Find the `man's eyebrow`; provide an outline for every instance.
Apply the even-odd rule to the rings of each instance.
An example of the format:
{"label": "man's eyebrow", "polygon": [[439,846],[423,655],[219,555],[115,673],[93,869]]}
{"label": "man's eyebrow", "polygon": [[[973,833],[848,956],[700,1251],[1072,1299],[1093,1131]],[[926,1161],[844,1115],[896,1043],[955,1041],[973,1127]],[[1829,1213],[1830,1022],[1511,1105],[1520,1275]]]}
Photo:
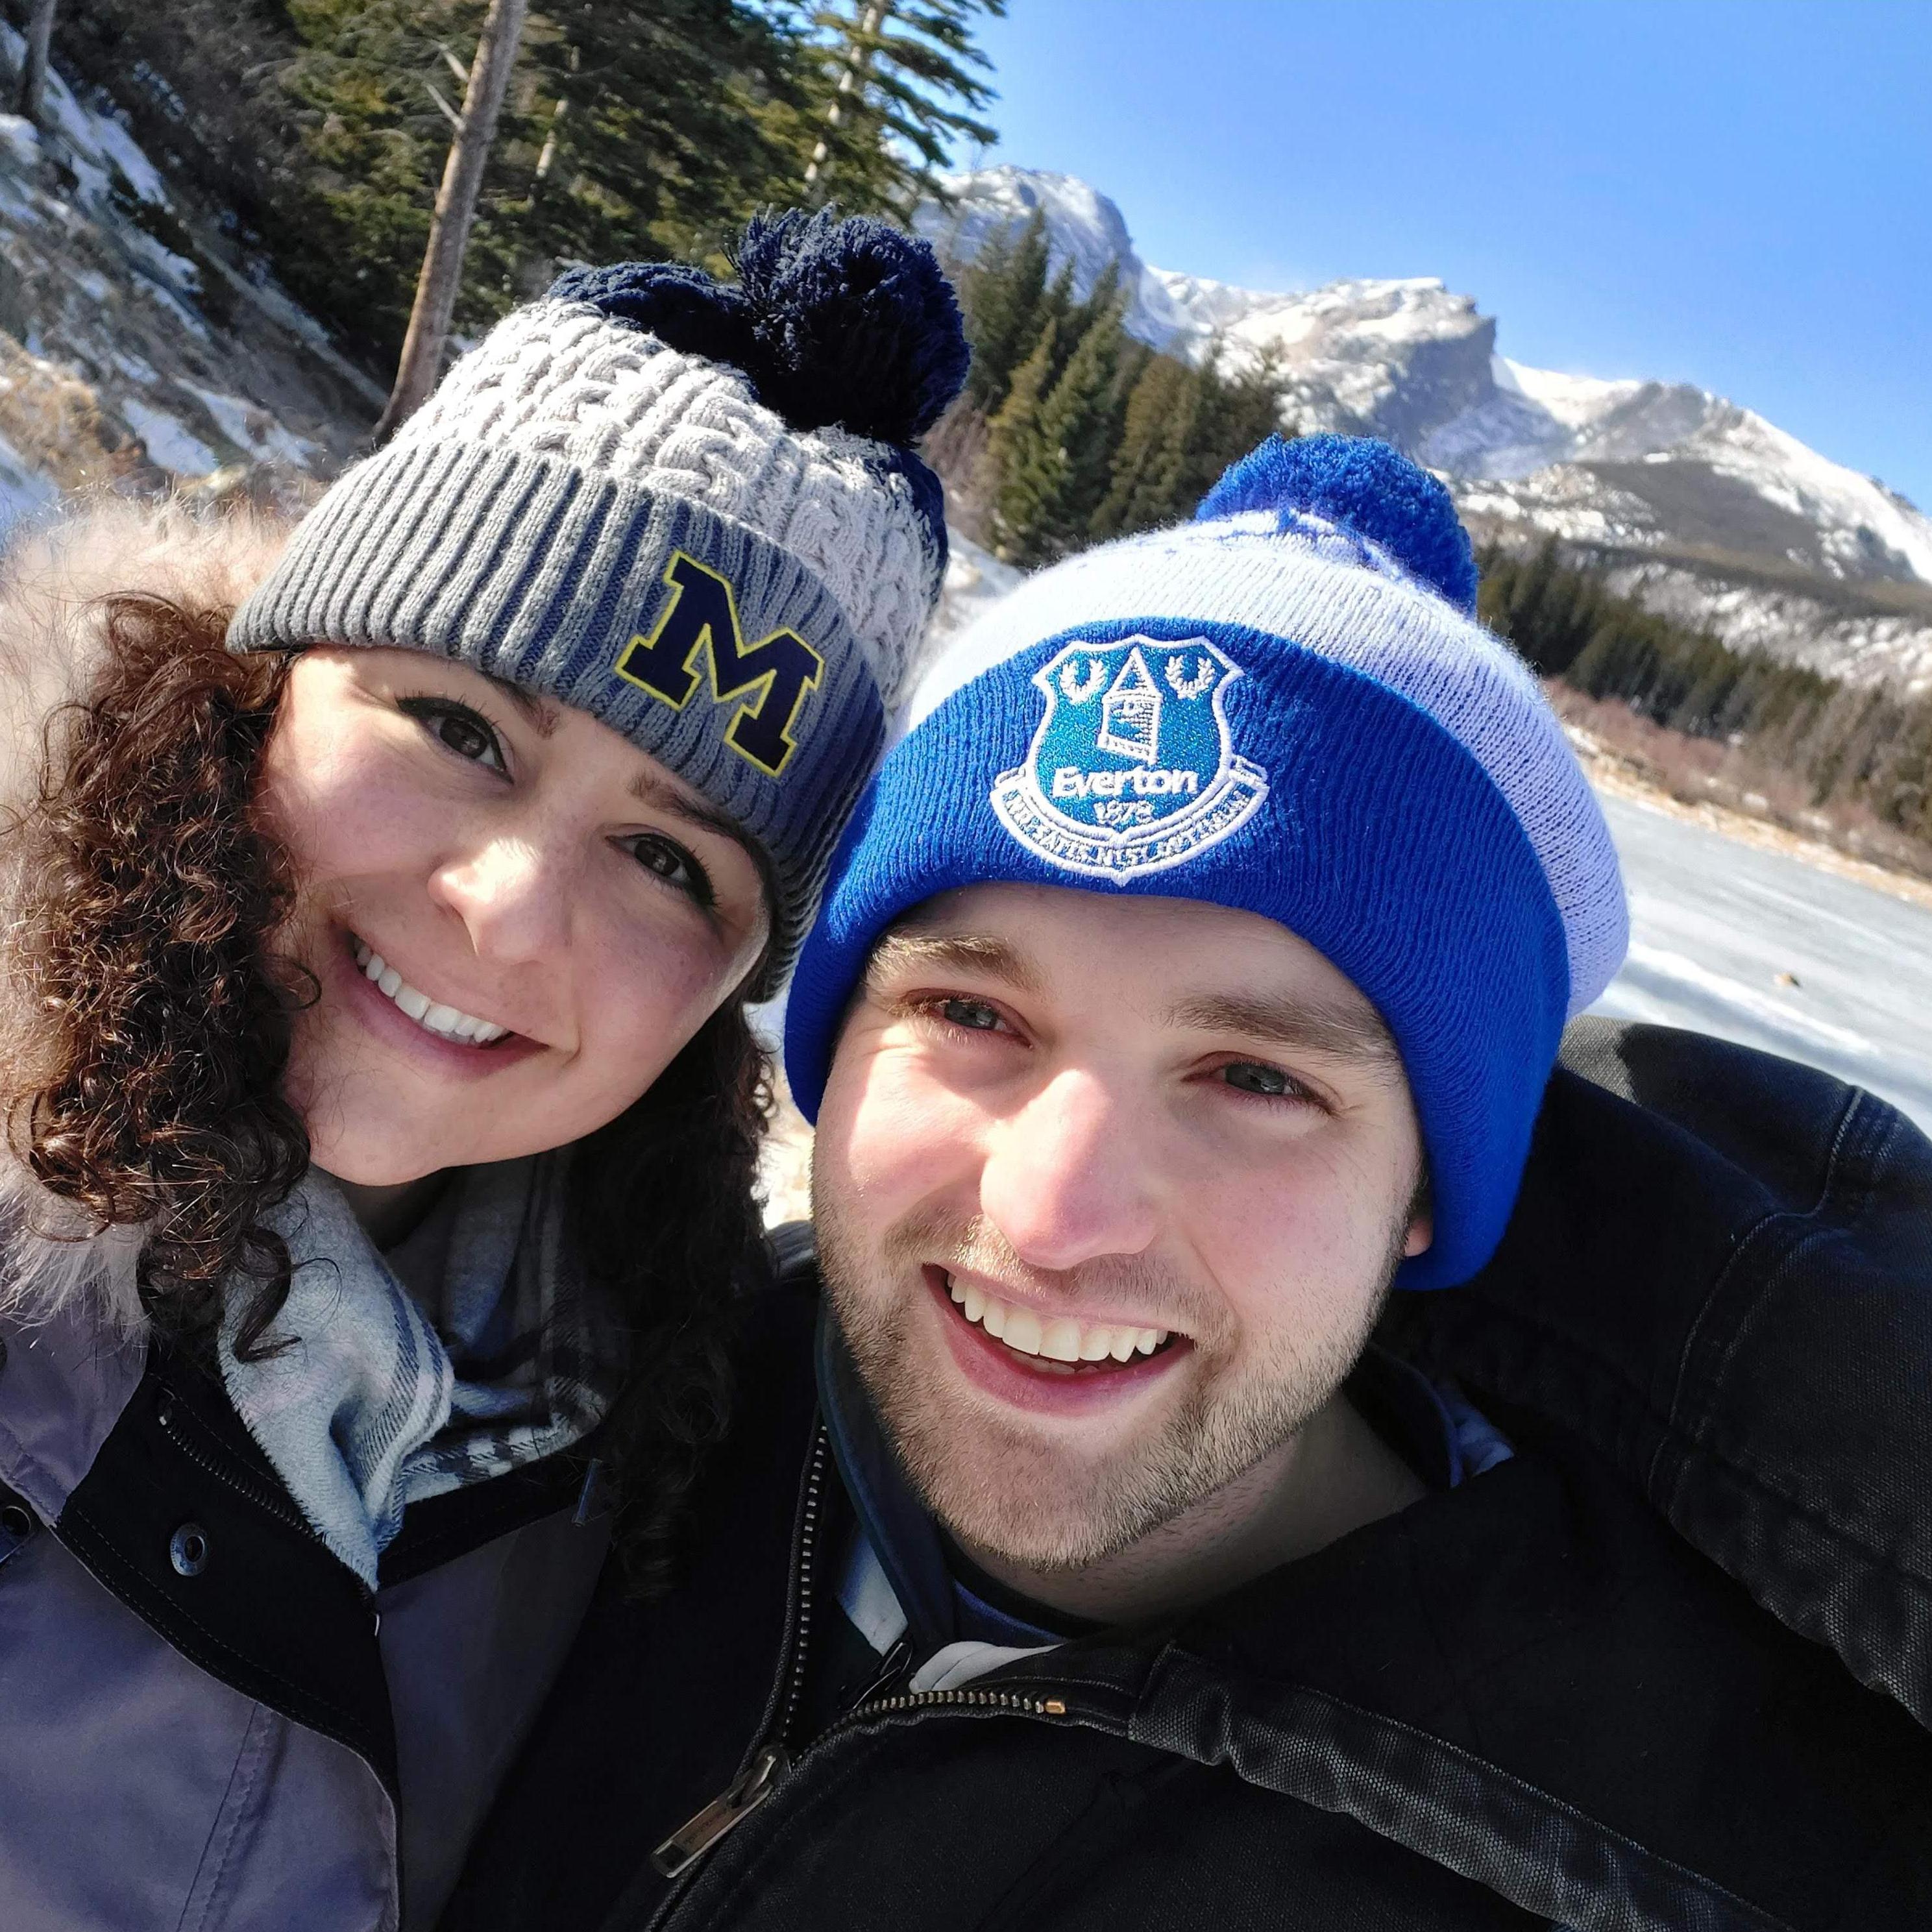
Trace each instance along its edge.
{"label": "man's eyebrow", "polygon": [[498,691],[512,701],[539,737],[547,740],[554,735],[560,716],[555,704],[506,680],[484,673],[488,680]]}
{"label": "man's eyebrow", "polygon": [[903,928],[889,932],[875,946],[868,966],[868,974],[883,968],[895,970],[961,970],[1001,980],[1019,991],[1037,993],[1043,984],[1040,975],[1018,950],[1006,940],[991,935],[932,932]]}
{"label": "man's eyebrow", "polygon": [[1308,1051],[1336,1060],[1388,1067],[1400,1066],[1400,1052],[1378,1016],[1365,1006],[1360,1010],[1280,997],[1227,993],[1200,995],[1172,1008],[1167,1016],[1170,1025],[1234,1034],[1266,1044]]}

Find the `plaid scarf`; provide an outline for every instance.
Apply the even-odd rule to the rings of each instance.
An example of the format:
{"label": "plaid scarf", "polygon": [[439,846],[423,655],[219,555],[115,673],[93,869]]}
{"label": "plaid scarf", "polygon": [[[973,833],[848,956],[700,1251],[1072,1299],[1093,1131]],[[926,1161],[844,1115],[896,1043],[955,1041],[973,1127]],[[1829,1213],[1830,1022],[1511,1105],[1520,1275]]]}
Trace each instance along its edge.
{"label": "plaid scarf", "polygon": [[373,1590],[382,1551],[396,1536],[408,1504],[492,1478],[562,1449],[586,1436],[608,1408],[622,1360],[616,1330],[584,1280],[564,1226],[568,1150],[462,1170],[421,1228],[386,1256],[376,1250],[334,1185],[314,1169],[273,1220],[295,1263],[290,1294],[273,1330],[293,1343],[271,1360],[243,1364],[233,1354],[234,1313],[225,1324],[220,1354],[224,1382],[232,1405],[325,1544]]}

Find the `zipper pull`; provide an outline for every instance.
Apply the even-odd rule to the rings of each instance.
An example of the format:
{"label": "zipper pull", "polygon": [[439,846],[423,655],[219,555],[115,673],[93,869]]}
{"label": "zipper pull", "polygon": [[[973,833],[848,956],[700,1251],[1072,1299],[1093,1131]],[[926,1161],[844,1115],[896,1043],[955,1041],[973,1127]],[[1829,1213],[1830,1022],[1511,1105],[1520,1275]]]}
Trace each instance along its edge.
{"label": "zipper pull", "polygon": [[774,1745],[760,1750],[746,1772],[717,1798],[707,1804],[656,1848],[651,1856],[653,1866],[664,1878],[676,1878],[767,1798],[790,1768],[789,1757],[782,1747]]}

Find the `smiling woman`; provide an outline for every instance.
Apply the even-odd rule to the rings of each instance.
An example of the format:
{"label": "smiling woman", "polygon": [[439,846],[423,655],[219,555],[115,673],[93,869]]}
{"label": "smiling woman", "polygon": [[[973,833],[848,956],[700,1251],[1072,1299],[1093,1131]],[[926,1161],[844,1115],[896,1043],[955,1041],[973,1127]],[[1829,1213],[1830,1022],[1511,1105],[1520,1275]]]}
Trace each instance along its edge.
{"label": "smiling woman", "polygon": [[956,311],[929,250],[878,224],[816,217],[753,225],[732,286],[673,264],[574,273],[473,351],[392,443],[343,477],[299,526],[105,507],[16,548],[0,596],[0,674],[15,729],[0,847],[6,944],[0,982],[0,1588],[10,1696],[0,1705],[0,1879],[11,1926],[429,1925],[574,1634],[613,1540],[632,1587],[660,1588],[674,1570],[684,1501],[730,1408],[726,1351],[739,1293],[760,1264],[754,1180],[766,1072],[744,1014],[787,970],[944,568],[937,486],[909,447],[956,389],[965,361]]}

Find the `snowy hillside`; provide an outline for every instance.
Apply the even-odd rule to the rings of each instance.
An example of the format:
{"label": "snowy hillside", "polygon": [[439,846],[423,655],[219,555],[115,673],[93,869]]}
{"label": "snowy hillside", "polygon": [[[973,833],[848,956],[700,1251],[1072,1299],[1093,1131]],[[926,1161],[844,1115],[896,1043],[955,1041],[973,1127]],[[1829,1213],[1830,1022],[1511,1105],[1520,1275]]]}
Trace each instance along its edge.
{"label": "snowy hillside", "polygon": [[[116,117],[82,104],[56,73],[48,78],[45,134],[20,118],[0,115],[0,521],[52,500],[58,488],[216,478],[214,486],[284,490],[334,472],[381,406],[382,394],[334,351],[322,330],[214,226],[182,205]],[[0,26],[0,68],[18,62],[20,36]]]}
{"label": "snowy hillside", "polygon": [[1449,476],[1477,532],[1519,543],[1550,535],[1606,553],[1648,602],[1670,605],[1738,642],[1860,678],[1917,682],[1932,678],[1932,520],[1880,482],[1830,461],[1749,410],[1689,386],[1562,375],[1526,366],[1496,353],[1497,322],[1436,279],[1346,280],[1305,293],[1256,292],[1147,266],[1136,252],[1120,211],[1106,196],[1075,178],[1004,166],[949,178],[953,206],[922,208],[918,225],[957,261],[967,262],[994,236],[1043,210],[1056,262],[1071,259],[1078,293],[1117,260],[1130,300],[1126,326],[1143,340],[1180,356],[1273,358],[1298,425],[1384,436]]}

